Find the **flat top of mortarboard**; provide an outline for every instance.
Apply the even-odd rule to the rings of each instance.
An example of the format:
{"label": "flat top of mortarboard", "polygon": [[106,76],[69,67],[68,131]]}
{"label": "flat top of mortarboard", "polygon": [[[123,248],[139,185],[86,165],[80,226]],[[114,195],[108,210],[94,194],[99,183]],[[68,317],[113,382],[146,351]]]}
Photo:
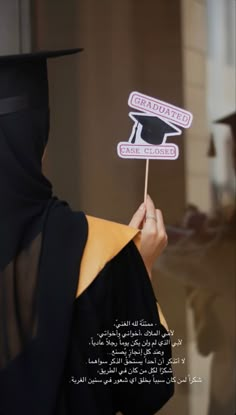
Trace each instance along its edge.
{"label": "flat top of mortarboard", "polygon": [[[229,125],[227,126],[231,127],[231,128],[233,140],[236,141],[236,112],[234,112],[230,114],[218,119],[213,121],[213,123]],[[207,157],[215,157],[216,155],[216,149],[213,135],[211,135],[211,137],[207,155],[209,156]]]}
{"label": "flat top of mortarboard", "polygon": [[130,114],[131,118],[135,118],[143,127],[144,129],[148,129],[149,131],[154,133],[159,132],[161,125],[162,127],[166,133],[171,132],[178,131],[179,129],[171,124],[170,122],[163,119],[154,115],[150,114],[135,113],[131,112]]}
{"label": "flat top of mortarboard", "polygon": [[35,51],[28,53],[18,54],[0,55],[0,64],[3,63],[18,62],[35,61],[43,59],[53,58],[60,57],[67,55],[71,55],[83,51],[83,49],[81,48],[72,48],[74,49],[53,50],[47,50]]}
{"label": "flat top of mortarboard", "polygon": [[220,123],[227,124],[231,126],[235,125],[236,121],[236,112],[234,112],[230,114],[225,116],[226,117],[219,118],[221,119],[214,120],[214,123]]}
{"label": "flat top of mortarboard", "polygon": [[229,125],[231,128],[233,138],[236,142],[236,110],[235,112],[228,115],[219,119],[215,120],[214,123],[219,123]]}

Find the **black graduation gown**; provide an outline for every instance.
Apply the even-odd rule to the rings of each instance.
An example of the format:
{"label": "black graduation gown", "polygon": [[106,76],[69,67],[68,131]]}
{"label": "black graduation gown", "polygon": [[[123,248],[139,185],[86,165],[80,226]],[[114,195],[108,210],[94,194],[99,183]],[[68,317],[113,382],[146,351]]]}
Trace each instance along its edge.
{"label": "black graduation gown", "polygon": [[[124,351],[131,352],[131,341],[141,342],[146,339],[151,342],[152,336],[147,334],[148,327],[140,324],[145,321],[151,325],[152,332],[159,333],[158,339],[169,339],[167,328],[161,320],[152,286],[141,256],[129,234],[129,240],[125,245],[116,255],[103,265],[103,261],[99,262],[100,271],[88,286],[84,285],[82,291],[75,301],[70,343],[64,377],[57,409],[55,415],[113,415],[119,411],[125,415],[149,415],[154,414],[170,399],[174,392],[174,385],[171,381],[172,369],[168,362],[171,357],[171,347],[170,340],[164,345],[154,347],[157,353],[162,352],[162,365],[168,369],[167,373],[160,373],[160,368],[157,360],[150,375],[150,363],[142,356],[142,372],[137,375],[137,364],[129,362],[133,359],[137,359],[137,355],[128,360],[124,359]],[[123,356],[123,361],[114,361],[114,355],[109,355],[112,351],[120,353],[115,356]],[[130,343],[127,347],[117,345],[120,338]],[[108,336],[112,331],[117,333],[109,339],[114,343],[109,343]],[[116,331],[114,324],[126,323]],[[138,353],[140,342],[132,349]],[[111,237],[115,241],[116,236],[114,231]],[[104,373],[108,374],[105,382]],[[156,382],[149,382],[155,377]],[[126,373],[129,367],[130,374]],[[147,351],[147,346],[142,349]],[[107,360],[107,365],[102,365]],[[103,226],[103,232],[107,233]]]}
{"label": "black graduation gown", "polygon": [[87,236],[87,223],[84,213],[72,212],[68,205],[54,198],[50,202],[45,216],[43,232],[39,233],[37,237],[11,261],[5,269],[0,269],[0,415],[53,415],[55,408],[66,359],[75,296],[81,260]]}

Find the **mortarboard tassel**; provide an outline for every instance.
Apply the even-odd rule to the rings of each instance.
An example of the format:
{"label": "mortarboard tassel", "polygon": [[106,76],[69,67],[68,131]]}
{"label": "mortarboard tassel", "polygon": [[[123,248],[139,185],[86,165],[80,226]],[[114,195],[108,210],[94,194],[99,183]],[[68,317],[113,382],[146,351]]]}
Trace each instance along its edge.
{"label": "mortarboard tassel", "polygon": [[216,157],[216,149],[215,145],[214,138],[213,134],[211,134],[209,146],[207,154],[208,157]]}
{"label": "mortarboard tassel", "polygon": [[134,130],[134,132],[132,136],[130,141],[131,141],[132,144],[134,144],[136,140],[136,136],[138,127],[138,122]]}

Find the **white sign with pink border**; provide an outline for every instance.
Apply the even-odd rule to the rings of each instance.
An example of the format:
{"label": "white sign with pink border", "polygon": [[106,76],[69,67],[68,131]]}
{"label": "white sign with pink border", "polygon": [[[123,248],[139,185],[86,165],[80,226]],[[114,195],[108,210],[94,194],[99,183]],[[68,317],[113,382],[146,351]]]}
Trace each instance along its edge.
{"label": "white sign with pink border", "polygon": [[135,91],[130,94],[128,101],[128,105],[137,111],[130,112],[129,116],[134,122],[132,130],[129,139],[118,143],[117,150],[119,157],[131,159],[148,159],[175,160],[179,157],[179,149],[177,145],[166,140],[173,136],[177,136],[182,134],[182,128],[190,128],[193,117],[190,112],[155,98],[147,96],[141,93]]}

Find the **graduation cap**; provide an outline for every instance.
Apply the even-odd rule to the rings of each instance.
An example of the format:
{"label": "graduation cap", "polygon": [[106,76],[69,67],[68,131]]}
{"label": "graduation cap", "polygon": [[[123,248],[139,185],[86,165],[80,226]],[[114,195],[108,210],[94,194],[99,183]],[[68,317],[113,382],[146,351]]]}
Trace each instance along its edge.
{"label": "graduation cap", "polygon": [[[234,143],[235,147],[236,145],[236,112],[232,113],[231,114],[221,118],[214,121],[214,123],[220,124],[224,124],[229,125],[230,129],[231,127],[232,136]],[[216,156],[216,152],[213,135],[211,135],[210,142],[207,155],[209,156],[207,157],[214,157]]]}
{"label": "graduation cap", "polygon": [[236,112],[233,113],[215,121],[213,122],[216,123],[226,124],[229,125],[231,127],[232,135],[235,142],[236,142]]}
{"label": "graduation cap", "polygon": [[48,89],[47,66],[47,59],[70,55],[82,51],[82,49],[75,48],[77,49],[72,49],[48,51],[41,51],[29,53],[0,56],[0,116],[3,115],[29,108],[41,108],[48,107]]}
{"label": "graduation cap", "polygon": [[[177,135],[181,134],[181,130],[172,124],[170,122],[156,116],[150,114],[134,113],[129,113],[130,118],[134,120],[136,124],[134,128],[129,141],[134,144],[138,135],[138,130],[140,133],[140,137],[145,141],[150,144],[154,145],[158,145],[162,144],[165,140],[166,136]],[[141,131],[140,131],[139,126],[141,126]]]}

